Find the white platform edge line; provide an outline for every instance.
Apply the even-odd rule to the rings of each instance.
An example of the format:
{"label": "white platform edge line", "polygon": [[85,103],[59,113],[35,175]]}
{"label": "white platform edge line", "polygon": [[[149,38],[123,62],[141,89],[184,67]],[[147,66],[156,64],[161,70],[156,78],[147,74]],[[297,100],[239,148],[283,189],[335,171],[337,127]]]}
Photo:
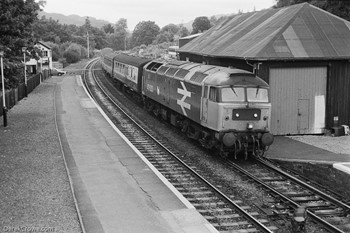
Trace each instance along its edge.
{"label": "white platform edge line", "polygon": [[268,158],[270,159],[283,161],[294,162],[308,163],[319,164],[330,164],[339,163],[339,161],[334,161],[318,160],[311,160],[301,159],[297,159],[281,158],[276,157],[272,158]]}
{"label": "white platform edge line", "polygon": [[[94,103],[101,114],[105,119],[112,127],[122,138],[136,153],[148,166],[159,178],[181,201],[188,209],[195,209],[195,207],[177,190],[160,172],[150,163],[134,145],[124,136],[103,111],[100,107],[93,99],[89,94],[84,85],[82,85],[83,88],[85,92],[93,102]],[[78,77],[79,82],[82,83],[82,79],[80,75],[77,75]]]}
{"label": "white platform edge line", "polygon": [[[333,168],[340,170],[348,174],[350,174],[350,166],[350,162],[346,162],[344,163],[335,163],[333,164]],[[345,165],[349,165],[349,166],[345,166]]]}

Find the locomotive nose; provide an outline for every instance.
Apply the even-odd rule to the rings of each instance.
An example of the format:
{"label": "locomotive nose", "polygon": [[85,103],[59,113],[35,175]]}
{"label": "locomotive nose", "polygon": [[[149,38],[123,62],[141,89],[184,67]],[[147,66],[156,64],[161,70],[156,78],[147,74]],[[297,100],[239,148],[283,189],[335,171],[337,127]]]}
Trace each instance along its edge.
{"label": "locomotive nose", "polygon": [[273,143],[274,139],[274,136],[270,133],[264,133],[261,139],[263,145],[268,146],[269,146]]}

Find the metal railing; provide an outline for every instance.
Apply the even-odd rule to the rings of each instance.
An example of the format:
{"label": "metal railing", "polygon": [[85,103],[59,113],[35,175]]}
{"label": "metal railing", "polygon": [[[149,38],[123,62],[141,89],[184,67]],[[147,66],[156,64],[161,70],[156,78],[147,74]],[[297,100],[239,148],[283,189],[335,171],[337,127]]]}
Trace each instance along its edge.
{"label": "metal railing", "polygon": [[[18,102],[25,97],[25,84],[23,83],[18,86],[18,87],[8,90],[5,91],[5,95],[6,105],[7,109],[11,109]],[[41,74],[39,73],[29,78],[27,84],[27,92],[29,93],[31,92],[40,84],[41,80]],[[42,74],[42,81],[50,77],[50,71],[48,70],[44,70]],[[0,92],[0,106],[3,106],[2,92],[1,94]],[[2,116],[4,112],[0,111],[0,116]]]}

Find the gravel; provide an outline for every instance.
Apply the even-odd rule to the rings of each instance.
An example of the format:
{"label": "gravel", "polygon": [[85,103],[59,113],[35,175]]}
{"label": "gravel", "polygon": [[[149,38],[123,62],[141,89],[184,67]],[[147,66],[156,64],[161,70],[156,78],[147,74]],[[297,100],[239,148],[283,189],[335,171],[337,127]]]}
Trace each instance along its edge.
{"label": "gravel", "polygon": [[2,117],[0,117],[1,122],[0,129],[0,207],[1,211],[0,218],[0,232],[70,232],[74,233],[82,232],[74,202],[56,130],[54,106],[55,78],[51,78],[42,83],[26,98],[22,100],[8,112],[8,127],[4,128],[2,124]]}

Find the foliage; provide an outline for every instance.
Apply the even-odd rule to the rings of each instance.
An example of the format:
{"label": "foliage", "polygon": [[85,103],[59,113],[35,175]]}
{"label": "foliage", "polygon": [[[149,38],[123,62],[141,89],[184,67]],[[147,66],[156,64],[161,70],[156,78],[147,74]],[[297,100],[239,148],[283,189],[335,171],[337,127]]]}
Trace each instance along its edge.
{"label": "foliage", "polygon": [[142,21],[137,24],[132,34],[131,41],[131,45],[134,47],[143,44],[147,45],[152,44],[152,43],[156,38],[160,31],[160,30],[159,26],[154,23],[156,22],[150,21]]}
{"label": "foliage", "polygon": [[68,48],[67,48],[63,54],[64,59],[65,58],[68,63],[75,63],[81,60],[81,58],[86,58],[87,56],[87,50],[79,44],[73,43],[71,44],[70,44]]}
{"label": "foliage", "polygon": [[178,37],[177,34],[179,31],[180,27],[174,24],[169,24],[160,29],[160,34],[157,35],[156,42],[159,44],[165,42],[173,42],[176,37]]}
{"label": "foliage", "polygon": [[4,74],[7,87],[11,87],[16,85],[24,79],[20,76],[23,74],[23,59],[22,47],[27,47],[28,51],[28,61],[32,53],[35,54],[34,46],[35,40],[32,35],[32,28],[33,24],[37,19],[38,12],[43,3],[42,1],[36,2],[33,0],[0,0],[0,50],[5,52],[4,57]]}
{"label": "foliage", "polygon": [[117,48],[114,50],[126,50],[127,46],[127,34],[128,36],[127,27],[127,20],[124,18],[120,18],[115,25],[114,34],[116,41],[116,43],[112,45],[116,47],[113,48]]}
{"label": "foliage", "polygon": [[340,0],[275,0],[276,4],[275,7],[278,8],[292,5],[307,2],[322,9],[327,11],[344,19],[349,21],[350,19],[350,1]]}
{"label": "foliage", "polygon": [[178,32],[178,36],[180,37],[184,37],[190,35],[190,33],[188,29],[182,25],[181,24]]}
{"label": "foliage", "polygon": [[198,32],[203,32],[211,28],[212,25],[211,24],[209,18],[205,16],[200,16],[202,17],[197,17],[194,21],[192,25],[193,28],[192,33],[193,34],[200,33]]}
{"label": "foliage", "polygon": [[113,24],[108,23],[110,24],[105,24],[102,29],[103,29],[104,32],[108,34],[109,33],[114,33],[114,29],[112,25]]}

